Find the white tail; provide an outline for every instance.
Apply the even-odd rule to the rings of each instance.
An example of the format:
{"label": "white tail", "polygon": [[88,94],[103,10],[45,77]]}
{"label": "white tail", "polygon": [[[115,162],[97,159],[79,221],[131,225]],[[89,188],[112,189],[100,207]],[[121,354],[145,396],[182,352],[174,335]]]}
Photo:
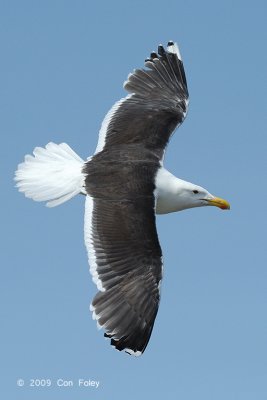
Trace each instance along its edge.
{"label": "white tail", "polygon": [[84,180],[85,176],[82,172],[84,162],[66,143],[56,144],[51,142],[46,145],[45,148],[37,147],[33,150],[33,155],[26,155],[23,163],[19,164],[15,176],[16,185],[19,191],[24,193],[26,197],[28,197],[36,201],[47,201],[46,206],[53,207],[63,203],[80,193],[84,193]]}

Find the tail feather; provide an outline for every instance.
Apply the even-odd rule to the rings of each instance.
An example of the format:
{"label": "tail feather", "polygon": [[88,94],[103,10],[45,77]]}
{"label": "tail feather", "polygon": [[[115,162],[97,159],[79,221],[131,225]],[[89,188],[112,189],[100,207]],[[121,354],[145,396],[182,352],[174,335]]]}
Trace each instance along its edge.
{"label": "tail feather", "polygon": [[24,193],[26,197],[28,197],[36,201],[47,201],[47,207],[53,207],[62,204],[79,193],[84,193],[84,175],[82,172],[84,162],[66,143],[56,144],[51,142],[46,145],[45,148],[37,147],[33,150],[33,155],[26,155],[23,163],[19,164],[15,176],[16,185],[19,191]]}

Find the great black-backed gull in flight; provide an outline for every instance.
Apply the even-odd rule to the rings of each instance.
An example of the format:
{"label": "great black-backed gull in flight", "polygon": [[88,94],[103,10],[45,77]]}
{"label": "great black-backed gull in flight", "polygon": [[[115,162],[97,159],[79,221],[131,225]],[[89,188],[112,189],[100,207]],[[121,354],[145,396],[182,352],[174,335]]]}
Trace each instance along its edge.
{"label": "great black-backed gull in flight", "polygon": [[57,144],[49,143],[43,148],[39,147],[35,148],[32,155],[25,156],[25,161],[18,166],[15,178],[19,191],[24,192],[25,196],[37,201],[46,201],[49,208],[63,203],[79,193],[86,195],[85,208],[85,242],[88,252],[90,270],[98,291],[91,304],[91,309],[98,326],[104,329],[106,337],[110,338],[112,346],[136,356],[143,353],[149,341],[158,309],[160,297],[160,285],[162,277],[162,254],[156,229],[155,214],[163,214],[195,207],[216,206],[222,209],[230,209],[229,202],[212,195],[204,188],[177,178],[163,167],[164,151],[173,132],[184,120],[188,107],[188,92],[185,74],[177,43],[169,42],[166,49],[160,44],[157,52],[152,52],[150,58],[145,60],[145,68],[133,70],[123,86],[130,93],[114,105],[105,117],[100,130],[98,144],[94,155],[84,162],[66,143]]}

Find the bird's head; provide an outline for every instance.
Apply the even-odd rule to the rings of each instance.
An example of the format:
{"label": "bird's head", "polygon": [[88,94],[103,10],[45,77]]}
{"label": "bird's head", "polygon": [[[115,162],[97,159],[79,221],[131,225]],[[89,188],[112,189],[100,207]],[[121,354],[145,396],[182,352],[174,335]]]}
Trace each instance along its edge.
{"label": "bird's head", "polygon": [[175,177],[163,168],[158,175],[156,182],[157,192],[156,214],[164,214],[172,212],[184,210],[190,208],[205,206],[215,206],[225,210],[230,208],[230,204],[225,200],[210,194],[207,190],[202,187]]}
{"label": "bird's head", "polygon": [[197,185],[193,184],[190,183],[184,187],[183,194],[184,197],[189,207],[188,208],[198,207],[205,206],[215,206],[223,210],[229,210],[230,206],[229,202],[221,198],[215,196],[211,194],[205,189]]}

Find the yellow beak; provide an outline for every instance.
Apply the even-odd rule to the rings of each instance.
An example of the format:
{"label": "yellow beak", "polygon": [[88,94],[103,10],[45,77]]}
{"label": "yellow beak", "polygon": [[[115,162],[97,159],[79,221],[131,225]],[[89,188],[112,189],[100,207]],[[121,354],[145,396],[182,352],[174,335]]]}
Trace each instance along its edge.
{"label": "yellow beak", "polygon": [[230,208],[230,204],[225,200],[218,197],[213,197],[215,198],[209,199],[207,201],[209,205],[218,207],[224,210],[229,210]]}

